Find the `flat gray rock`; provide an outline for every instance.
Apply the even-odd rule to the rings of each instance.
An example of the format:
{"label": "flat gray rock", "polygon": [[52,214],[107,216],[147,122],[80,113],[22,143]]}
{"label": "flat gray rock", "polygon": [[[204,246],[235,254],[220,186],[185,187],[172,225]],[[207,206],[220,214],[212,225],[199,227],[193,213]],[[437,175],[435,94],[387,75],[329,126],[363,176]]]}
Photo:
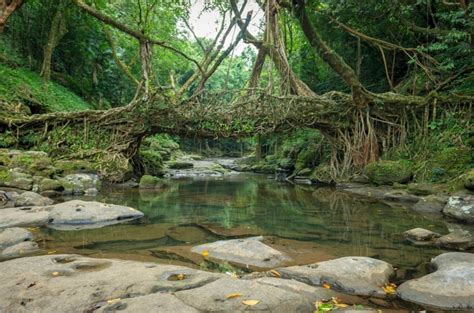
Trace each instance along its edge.
{"label": "flat gray rock", "polygon": [[0,223],[0,228],[28,226],[47,226],[51,228],[63,230],[71,230],[97,228],[129,221],[142,217],[144,213],[129,207],[90,201],[72,200],[70,201],[48,206],[23,207],[2,209]]}
{"label": "flat gray rock", "polygon": [[445,310],[468,309],[474,309],[474,254],[453,252],[440,255],[433,259],[431,263],[436,268],[435,272],[418,279],[411,280],[400,285],[397,291],[398,296],[404,300],[418,304],[424,307]]}
{"label": "flat gray rock", "polygon": [[454,196],[449,198],[447,203],[442,212],[446,215],[467,223],[474,223],[474,196],[467,195],[463,196]]}
{"label": "flat gray rock", "polygon": [[[310,289],[311,287],[301,283],[275,278],[271,278],[252,280],[243,280],[228,278],[223,278],[199,288],[177,292],[175,296],[185,303],[194,307],[200,311],[211,312],[233,312],[256,311],[279,312],[314,312],[314,301],[329,300],[337,294],[329,290],[319,289]],[[250,307],[243,302],[248,300],[255,300],[259,302]],[[287,282],[291,286],[285,287]],[[228,297],[237,294],[240,296]]]}
{"label": "flat gray rock", "polygon": [[49,215],[49,207],[21,207],[1,209],[0,228],[14,227],[31,226],[43,226],[48,223]]}
{"label": "flat gray rock", "polygon": [[0,252],[0,260],[4,260],[22,257],[32,254],[40,250],[37,243],[32,241],[25,241],[16,244],[7,248]]}
{"label": "flat gray rock", "polygon": [[27,230],[22,228],[14,227],[15,228],[0,229],[0,250],[2,250],[22,242],[26,241],[30,241],[34,238],[30,231]]}
{"label": "flat gray rock", "polygon": [[153,294],[131,298],[109,300],[105,306],[104,306],[93,312],[101,313],[124,312],[136,313],[137,312],[155,312],[178,313],[196,313],[201,312],[194,308],[185,304],[175,296],[171,294],[161,293]]}
{"label": "flat gray rock", "polygon": [[301,266],[295,266],[277,269],[283,277],[293,279],[315,286],[321,286],[325,283],[329,284],[333,289],[354,295],[366,296],[385,297],[385,293],[382,287],[389,283],[389,278],[394,271],[392,266],[386,262],[367,257],[345,257],[337,259]]}
{"label": "flat gray rock", "polygon": [[56,229],[65,230],[96,228],[129,221],[143,217],[143,213],[130,207],[91,201],[73,200],[51,206],[48,223],[48,227]]}
{"label": "flat gray rock", "polygon": [[146,299],[146,303],[139,303],[140,297],[147,296],[158,298],[165,294],[199,287],[210,283],[224,276],[220,274],[209,273],[183,267],[130,261],[95,259],[72,255],[50,255],[17,259],[0,263],[0,312],[89,312],[119,301],[115,299],[126,299],[125,303],[134,299],[129,307],[146,308],[134,312],[157,312],[153,304],[166,302],[170,297],[159,300]]}
{"label": "flat gray rock", "polygon": [[258,268],[267,269],[281,266],[285,261],[289,261],[291,259],[281,252],[267,245],[262,242],[263,238],[262,236],[241,239],[237,239],[217,241],[212,243],[200,245],[192,248],[192,252],[200,254],[207,250],[209,258],[219,260],[231,262],[240,265],[257,267]]}

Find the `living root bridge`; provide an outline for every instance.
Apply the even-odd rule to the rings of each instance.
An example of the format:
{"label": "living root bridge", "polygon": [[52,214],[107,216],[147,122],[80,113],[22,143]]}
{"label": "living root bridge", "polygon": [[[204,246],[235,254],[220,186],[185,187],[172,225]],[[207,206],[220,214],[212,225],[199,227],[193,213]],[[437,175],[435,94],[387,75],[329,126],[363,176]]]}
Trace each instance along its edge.
{"label": "living root bridge", "polygon": [[[20,118],[0,117],[0,129],[11,131],[20,143],[22,137],[33,133],[37,135],[37,145],[46,142],[49,147],[56,148],[55,153],[64,158],[89,158],[101,153],[116,154],[131,161],[136,155],[142,139],[156,133],[165,133],[183,136],[216,137],[245,137],[257,134],[269,134],[299,128],[312,128],[320,130],[328,139],[333,149],[331,167],[331,175],[335,178],[342,176],[377,159],[382,151],[404,143],[409,133],[422,134],[427,131],[429,122],[436,118],[436,114],[446,105],[455,106],[471,114],[472,99],[452,96],[443,96],[433,93],[424,97],[399,95],[394,93],[370,94],[371,100],[365,108],[356,107],[351,95],[338,92],[330,92],[323,95],[305,96],[279,96],[268,94],[263,88],[250,90],[228,91],[213,93],[204,91],[190,98],[180,101],[165,96],[163,91],[137,97],[126,106],[102,111],[64,112],[36,115]],[[73,151],[70,146],[77,146],[77,142],[67,139],[71,131],[79,134],[82,147]],[[59,136],[53,133],[63,129]]]}

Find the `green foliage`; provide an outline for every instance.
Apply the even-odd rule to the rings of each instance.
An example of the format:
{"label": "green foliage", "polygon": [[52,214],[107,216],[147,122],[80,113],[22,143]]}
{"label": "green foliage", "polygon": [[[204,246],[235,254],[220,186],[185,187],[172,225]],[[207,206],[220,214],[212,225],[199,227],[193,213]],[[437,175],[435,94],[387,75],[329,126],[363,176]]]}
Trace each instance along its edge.
{"label": "green foliage", "polygon": [[53,82],[49,82],[46,87],[37,73],[35,73],[22,68],[13,69],[0,64],[0,77],[3,77],[0,81],[0,100],[15,103],[23,103],[31,107],[33,111],[45,112],[64,111],[77,111],[91,109],[92,106],[64,87]]}

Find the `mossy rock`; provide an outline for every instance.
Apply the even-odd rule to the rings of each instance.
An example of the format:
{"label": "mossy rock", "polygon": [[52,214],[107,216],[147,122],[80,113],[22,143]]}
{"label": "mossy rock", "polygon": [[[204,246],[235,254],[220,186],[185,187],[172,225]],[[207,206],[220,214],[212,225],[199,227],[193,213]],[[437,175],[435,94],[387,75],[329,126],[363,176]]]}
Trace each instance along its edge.
{"label": "mossy rock", "polygon": [[274,165],[268,164],[264,162],[260,162],[260,163],[255,164],[250,167],[251,171],[262,174],[271,174],[275,173],[276,169],[276,166]]}
{"label": "mossy rock", "polygon": [[143,166],[144,172],[146,175],[157,176],[162,176],[165,174],[163,162],[161,156],[158,152],[150,150],[141,150],[139,153],[140,158]]}
{"label": "mossy rock", "polygon": [[46,153],[39,151],[16,152],[12,151],[9,166],[12,168],[20,168],[24,172],[36,176],[50,177],[56,173],[57,171],[52,162],[51,158],[48,157]]}
{"label": "mossy rock", "polygon": [[434,190],[432,185],[431,184],[419,183],[411,183],[407,185],[407,191],[415,195],[424,196],[430,195],[435,193],[435,190]]}
{"label": "mossy rock", "polygon": [[165,185],[161,179],[157,177],[149,175],[143,175],[140,180],[139,184],[139,188],[142,189],[152,189],[161,188],[165,186]]}
{"label": "mossy rock", "polygon": [[41,180],[38,185],[38,189],[40,192],[53,190],[56,191],[60,191],[64,189],[64,188],[61,183],[57,180],[46,178],[45,178]]}
{"label": "mossy rock", "polygon": [[296,160],[295,165],[296,170],[301,170],[305,168],[313,168],[320,162],[319,155],[319,151],[318,147],[314,145],[311,145],[301,151],[300,152],[297,156]]}
{"label": "mossy rock", "polygon": [[364,170],[365,174],[369,179],[371,183],[378,185],[391,185],[394,183],[406,183],[410,181],[413,176],[412,166],[411,162],[402,160],[400,161],[383,161],[373,162],[367,165]]}
{"label": "mossy rock", "polygon": [[4,169],[0,171],[0,186],[15,188],[25,190],[31,190],[33,186],[33,179],[31,175],[24,173],[13,171],[9,171]]}
{"label": "mossy rock", "polygon": [[194,167],[194,164],[190,162],[180,161],[173,161],[175,162],[170,162],[168,163],[168,167],[171,169],[189,169]]}
{"label": "mossy rock", "polygon": [[309,177],[312,173],[312,170],[308,168],[305,168],[297,172],[297,176]]}
{"label": "mossy rock", "polygon": [[474,169],[470,169],[465,175],[464,180],[464,187],[469,190],[474,191]]}
{"label": "mossy rock", "polygon": [[290,170],[295,167],[295,161],[293,159],[289,158],[283,158],[279,160],[278,161],[278,166],[283,169]]}
{"label": "mossy rock", "polygon": [[124,156],[120,154],[103,154],[96,160],[99,174],[102,180],[115,183],[119,182],[123,182],[128,180],[132,177],[133,169],[132,165],[130,163],[129,159]]}
{"label": "mossy rock", "polygon": [[309,177],[312,182],[320,184],[328,184],[328,185],[333,183],[333,180],[331,176],[331,170],[330,165],[326,163],[322,163],[313,170]]}
{"label": "mossy rock", "polygon": [[11,147],[16,143],[16,139],[15,136],[12,135],[11,132],[5,132],[0,134],[0,148],[6,148]]}
{"label": "mossy rock", "polygon": [[60,173],[65,175],[69,174],[80,173],[96,173],[97,171],[97,165],[91,162],[84,160],[59,160],[54,162],[54,165]]}
{"label": "mossy rock", "polygon": [[459,176],[472,166],[473,158],[473,154],[472,149],[464,146],[458,146],[454,147],[448,147],[436,153],[433,157],[429,165],[432,170],[431,181],[436,182],[445,182],[451,179]]}

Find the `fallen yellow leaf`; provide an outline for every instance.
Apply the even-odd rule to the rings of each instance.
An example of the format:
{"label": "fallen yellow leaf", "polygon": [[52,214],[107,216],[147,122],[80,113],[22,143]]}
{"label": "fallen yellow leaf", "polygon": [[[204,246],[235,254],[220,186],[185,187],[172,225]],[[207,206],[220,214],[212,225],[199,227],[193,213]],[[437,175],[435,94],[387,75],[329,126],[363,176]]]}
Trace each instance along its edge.
{"label": "fallen yellow leaf", "polygon": [[276,277],[280,278],[281,276],[281,275],[278,271],[274,270],[270,270],[270,273],[275,277]]}
{"label": "fallen yellow leaf", "polygon": [[27,228],[29,231],[35,231],[39,229],[38,227],[31,227]]}
{"label": "fallen yellow leaf", "polygon": [[60,273],[56,271],[57,272],[53,272],[52,275],[55,276],[59,276],[60,274]]}
{"label": "fallen yellow leaf", "polygon": [[107,301],[108,304],[113,304],[121,301],[121,298],[117,298],[108,300]]}
{"label": "fallen yellow leaf", "polygon": [[50,251],[48,251],[47,255],[48,253],[48,255],[56,253],[56,251],[54,250]]}
{"label": "fallen yellow leaf", "polygon": [[253,306],[257,305],[260,301],[261,300],[246,300],[242,301],[242,303],[248,306]]}
{"label": "fallen yellow leaf", "polygon": [[228,294],[226,297],[227,299],[231,299],[240,297],[243,295],[239,293],[230,293],[232,294]]}
{"label": "fallen yellow leaf", "polygon": [[396,292],[396,288],[398,287],[394,284],[392,283],[390,283],[388,284],[381,288],[383,288],[383,289],[386,294],[395,294]]}
{"label": "fallen yellow leaf", "polygon": [[203,252],[201,253],[204,258],[207,258],[209,255],[209,251],[207,250],[203,250],[205,251],[201,251]]}
{"label": "fallen yellow leaf", "polygon": [[331,289],[331,287],[328,283],[324,283],[323,282],[322,287],[327,289]]}

